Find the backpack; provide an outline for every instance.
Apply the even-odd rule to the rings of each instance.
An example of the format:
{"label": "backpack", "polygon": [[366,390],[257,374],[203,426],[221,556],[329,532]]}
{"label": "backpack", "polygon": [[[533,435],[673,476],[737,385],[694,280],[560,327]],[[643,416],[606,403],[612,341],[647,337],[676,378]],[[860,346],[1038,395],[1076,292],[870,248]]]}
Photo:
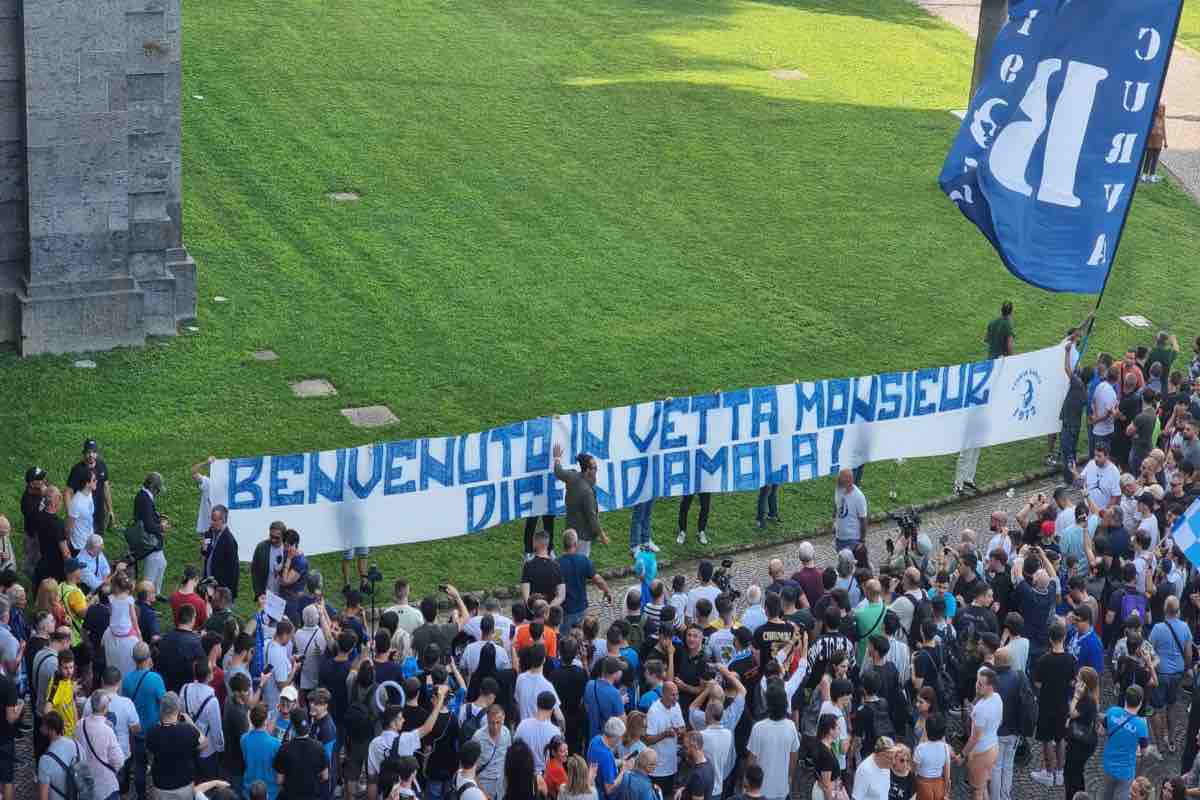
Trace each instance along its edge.
{"label": "backpack", "polygon": [[1123,594],[1120,605],[1120,619],[1114,622],[1122,624],[1131,615],[1136,613],[1145,626],[1148,622],[1148,600],[1142,592],[1126,590]]}
{"label": "backpack", "polygon": [[44,753],[54,760],[64,772],[65,776],[66,792],[62,793],[51,782],[50,787],[65,800],[95,800],[95,785],[91,772],[82,760],[82,755],[76,742],[76,756],[70,765],[65,764],[55,753],[48,749]]}
{"label": "backpack", "polygon": [[813,690],[809,702],[802,711],[801,716],[800,731],[803,736],[813,738],[817,737],[818,724],[823,703],[819,690]]}
{"label": "backpack", "polygon": [[892,720],[891,711],[886,700],[878,697],[875,701],[864,702],[862,709],[868,710],[871,716],[875,738],[884,737],[895,738],[896,730]]}
{"label": "backpack", "polygon": [[483,726],[487,713],[487,708],[479,709],[478,714],[472,713],[475,708],[474,704],[467,704],[465,708],[465,713],[459,725],[459,741],[460,747],[464,744],[472,739],[477,731]]}
{"label": "backpack", "polygon": [[343,723],[349,739],[355,742],[366,742],[373,738],[375,721],[370,705],[370,699],[375,695],[375,686],[373,685],[364,698],[358,698],[349,704],[343,717]]}
{"label": "backpack", "polygon": [[936,646],[918,651],[918,658],[920,653],[925,653],[933,662],[935,669],[935,679],[930,683],[937,697],[939,708],[948,710],[957,704],[958,690],[958,683],[954,673],[951,669],[942,646]]}
{"label": "backpack", "polygon": [[625,629],[626,640],[629,646],[640,653],[643,644],[645,640],[644,629],[643,625],[641,621],[632,621],[627,618],[625,621],[626,624]]}
{"label": "backpack", "polygon": [[478,788],[474,782],[469,780],[464,782],[453,790],[448,796],[447,800],[460,800],[465,792],[469,789],[474,788]]}
{"label": "backpack", "polygon": [[1020,733],[1022,737],[1030,737],[1034,735],[1039,711],[1039,703],[1037,695],[1026,672],[1019,671]]}
{"label": "backpack", "polygon": [[124,530],[124,538],[129,551],[130,557],[137,561],[141,560],[157,550],[161,549],[161,545],[157,537],[147,532],[141,520],[136,520]]}
{"label": "backpack", "polygon": [[933,619],[933,612],[932,603],[922,591],[920,601],[914,601],[911,595],[906,593],[901,596],[914,606],[910,625],[906,632],[909,647],[914,650],[920,646],[920,638],[921,622]]}

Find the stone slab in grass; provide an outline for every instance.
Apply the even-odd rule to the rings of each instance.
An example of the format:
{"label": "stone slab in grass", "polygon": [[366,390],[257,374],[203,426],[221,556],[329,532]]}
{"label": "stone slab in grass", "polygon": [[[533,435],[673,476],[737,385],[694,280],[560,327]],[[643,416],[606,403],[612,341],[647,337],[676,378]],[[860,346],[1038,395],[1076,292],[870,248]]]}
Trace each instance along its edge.
{"label": "stone slab in grass", "polygon": [[359,194],[355,192],[334,192],[327,195],[328,198],[337,202],[354,202],[361,199]]}
{"label": "stone slab in grass", "polygon": [[336,395],[337,391],[333,384],[326,380],[322,379],[308,379],[290,383],[290,387],[296,396],[305,398],[314,397],[320,397]]}
{"label": "stone slab in grass", "polygon": [[795,69],[779,69],[772,70],[770,74],[776,79],[788,81],[806,80],[809,76],[801,70]]}
{"label": "stone slab in grass", "polygon": [[267,349],[265,350],[257,350],[252,353],[252,358],[257,361],[265,362],[278,360],[278,355],[272,350]]}
{"label": "stone slab in grass", "polygon": [[400,421],[387,406],[378,405],[373,406],[354,408],[346,408],[341,410],[341,414],[347,418],[353,426],[367,428],[384,426],[397,423]]}
{"label": "stone slab in grass", "polygon": [[75,368],[88,369],[95,369],[97,366],[96,362],[88,359],[74,361],[73,365]]}

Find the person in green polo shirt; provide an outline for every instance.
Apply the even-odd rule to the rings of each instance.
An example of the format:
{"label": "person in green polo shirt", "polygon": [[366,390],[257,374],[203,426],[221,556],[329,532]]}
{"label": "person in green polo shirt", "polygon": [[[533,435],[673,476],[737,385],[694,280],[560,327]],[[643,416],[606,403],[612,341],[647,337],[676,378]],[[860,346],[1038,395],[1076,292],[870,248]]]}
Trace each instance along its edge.
{"label": "person in green polo shirt", "polygon": [[876,578],[865,582],[864,589],[867,601],[854,611],[855,620],[858,634],[858,641],[856,645],[857,664],[864,663],[865,653],[868,640],[872,635],[883,632],[883,618],[887,609],[881,598],[882,592],[882,586]]}
{"label": "person in green polo shirt", "polygon": [[1012,319],[1013,305],[1011,301],[1005,301],[1001,308],[1001,316],[991,321],[987,326],[985,340],[988,347],[988,358],[993,359],[1013,354],[1015,332]]}

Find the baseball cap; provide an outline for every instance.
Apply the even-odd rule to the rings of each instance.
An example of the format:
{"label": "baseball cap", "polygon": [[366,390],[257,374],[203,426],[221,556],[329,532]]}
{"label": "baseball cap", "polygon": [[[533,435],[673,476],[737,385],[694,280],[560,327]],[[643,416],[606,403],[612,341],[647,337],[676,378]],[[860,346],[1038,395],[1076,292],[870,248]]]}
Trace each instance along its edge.
{"label": "baseball cap", "polygon": [[298,702],[298,690],[293,686],[288,686],[280,691],[280,697],[288,700],[292,702]]}
{"label": "baseball cap", "polygon": [[47,472],[39,467],[35,466],[28,469],[25,476],[26,483],[30,483],[37,480],[44,480],[47,476]]}
{"label": "baseball cap", "polygon": [[83,444],[83,451],[85,454],[89,452],[98,451],[98,446],[96,440],[92,439],[87,439]]}
{"label": "baseball cap", "polygon": [[1143,491],[1136,496],[1136,501],[1152,507],[1157,501],[1157,499],[1151,491]]}
{"label": "baseball cap", "polygon": [[83,566],[82,562],[74,558],[70,558],[65,561],[64,566],[64,574],[68,574],[74,571],[81,570]]}

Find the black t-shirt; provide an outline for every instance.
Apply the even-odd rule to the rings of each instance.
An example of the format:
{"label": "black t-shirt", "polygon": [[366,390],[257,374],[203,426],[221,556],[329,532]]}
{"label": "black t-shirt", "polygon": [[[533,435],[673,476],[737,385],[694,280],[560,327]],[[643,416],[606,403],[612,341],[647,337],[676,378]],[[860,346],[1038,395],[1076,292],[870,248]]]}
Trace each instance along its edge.
{"label": "black t-shirt", "polygon": [[583,695],[588,679],[588,674],[583,668],[576,665],[564,665],[549,674],[548,679],[554,688],[559,697],[562,711],[565,717],[577,719],[585,715],[582,706]]}
{"label": "black t-shirt", "polygon": [[432,745],[432,750],[426,762],[425,771],[427,777],[442,780],[448,779],[454,775],[458,767],[457,758],[458,725],[457,716],[450,714],[448,709],[443,708],[440,712],[432,732],[423,742]]}
{"label": "black t-shirt", "polygon": [[[0,712],[16,706],[19,701],[16,684],[12,679],[5,675],[0,675]],[[0,713],[0,742],[10,742],[15,738],[16,730],[16,725],[8,722],[6,713]]]}
{"label": "black t-shirt", "polygon": [[319,672],[319,684],[330,692],[331,697],[329,707],[329,712],[335,722],[340,724],[344,717],[348,704],[348,696],[347,681],[351,667],[350,660],[341,661],[333,658],[323,660]]}
{"label": "black t-shirt", "polygon": [[530,594],[541,594],[548,600],[554,600],[558,587],[563,582],[559,564],[554,560],[535,556],[525,563],[522,570],[521,583],[530,583]]}
{"label": "black t-shirt", "polygon": [[226,702],[222,714],[222,727],[224,740],[227,744],[221,756],[221,763],[233,774],[241,775],[245,768],[244,756],[240,745],[241,737],[251,729],[246,706],[238,702],[230,697]]}
{"label": "black t-shirt", "polygon": [[702,764],[692,765],[684,793],[684,798],[708,800],[713,791],[715,779],[715,770],[711,761],[705,760]]}
{"label": "black t-shirt", "polygon": [[837,757],[830,749],[822,743],[816,749],[817,751],[815,761],[815,773],[818,777],[826,772],[830,772],[832,780],[836,780],[841,774],[840,768]]}
{"label": "black t-shirt", "polygon": [[195,757],[200,739],[199,731],[191,725],[180,722],[170,724],[160,724],[151,729],[146,736],[147,751],[152,757],[152,777],[156,788],[170,790],[177,789],[193,784],[195,777]]}
{"label": "black t-shirt", "polygon": [[[675,676],[688,685],[697,686],[701,684],[706,665],[706,655],[703,649],[693,658],[685,648],[680,648],[675,651]],[[681,705],[686,708],[688,702],[698,695],[681,690]]]}
{"label": "black t-shirt", "polygon": [[977,573],[971,572],[969,579],[965,579],[961,574],[956,578],[952,587],[952,592],[957,598],[961,598],[961,603],[970,604],[974,598],[976,591],[975,587],[979,585],[979,579]]}
{"label": "black t-shirt", "polygon": [[978,645],[980,637],[984,632],[999,633],[999,626],[995,614],[988,608],[972,605],[968,605],[959,609],[954,620],[955,633],[962,653],[969,657],[976,657],[980,656]]}
{"label": "black t-shirt", "polygon": [[1076,669],[1076,659],[1068,653],[1046,652],[1035,665],[1034,681],[1040,684],[1038,714],[1049,715],[1050,719],[1065,719],[1070,692]]}
{"label": "black t-shirt", "polygon": [[789,644],[792,639],[794,627],[789,621],[777,622],[769,621],[758,627],[754,634],[754,646],[759,654],[759,664],[764,666]]}
{"label": "black t-shirt", "polygon": [[59,546],[62,541],[69,541],[64,521],[53,514],[43,511],[36,514],[33,522],[38,541],[41,558],[38,568],[38,573],[42,578],[52,577],[61,582],[64,578],[64,559]]}
{"label": "black t-shirt", "polygon": [[103,459],[97,458],[96,465],[90,468],[83,460],[73,466],[69,474],[67,485],[72,491],[78,492],[84,485],[88,469],[95,471],[97,485],[93,493],[95,501],[94,518],[96,533],[100,534],[104,532],[107,519],[107,513],[104,501],[105,489],[108,479],[107,466]]}
{"label": "black t-shirt", "polygon": [[273,769],[284,776],[284,782],[280,789],[280,796],[286,796],[290,800],[320,800],[323,784],[318,775],[328,766],[324,748],[317,742],[308,736],[289,740],[278,750],[273,763]]}
{"label": "black t-shirt", "polygon": [[1060,416],[1065,425],[1078,427],[1081,423],[1082,415],[1087,406],[1087,388],[1078,374],[1072,374],[1068,392],[1064,400]]}
{"label": "black t-shirt", "polygon": [[157,670],[162,677],[168,691],[178,692],[183,685],[193,680],[194,659],[206,657],[199,636],[193,632],[180,629],[175,629],[166,634],[160,641],[158,656],[156,660]]}
{"label": "black t-shirt", "polygon": [[419,705],[406,705],[402,713],[403,719],[401,731],[404,732],[412,731],[421,728],[428,717],[429,711]]}
{"label": "black t-shirt", "polygon": [[910,771],[908,775],[902,776],[892,773],[889,794],[888,796],[889,800],[910,800],[915,793],[915,780],[914,773]]}
{"label": "black t-shirt", "polygon": [[21,510],[23,517],[24,529],[26,536],[32,536],[36,534],[37,525],[36,520],[38,513],[45,510],[45,496],[38,494],[32,494],[27,488],[22,495],[20,503]]}

